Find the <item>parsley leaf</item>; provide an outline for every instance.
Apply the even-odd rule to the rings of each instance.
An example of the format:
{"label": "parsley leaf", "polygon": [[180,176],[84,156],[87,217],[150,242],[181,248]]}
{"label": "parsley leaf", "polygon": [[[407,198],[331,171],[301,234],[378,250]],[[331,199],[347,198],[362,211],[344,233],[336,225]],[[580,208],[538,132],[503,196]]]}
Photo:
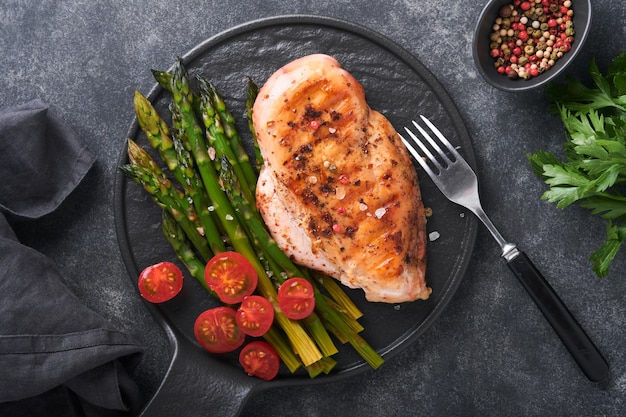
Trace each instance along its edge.
{"label": "parsley leaf", "polygon": [[575,203],[606,220],[606,241],[590,255],[593,270],[599,278],[608,275],[610,264],[626,239],[626,145],[626,53],[621,53],[611,64],[603,76],[594,60],[590,61],[589,72],[594,85],[588,88],[580,81],[571,77],[567,78],[565,84],[550,84],[546,92],[553,104],[552,109],[558,114],[564,125],[566,140],[563,145],[565,160],[561,161],[554,153],[541,150],[527,156],[533,172],[545,181],[550,188],[540,197],[562,209]]}

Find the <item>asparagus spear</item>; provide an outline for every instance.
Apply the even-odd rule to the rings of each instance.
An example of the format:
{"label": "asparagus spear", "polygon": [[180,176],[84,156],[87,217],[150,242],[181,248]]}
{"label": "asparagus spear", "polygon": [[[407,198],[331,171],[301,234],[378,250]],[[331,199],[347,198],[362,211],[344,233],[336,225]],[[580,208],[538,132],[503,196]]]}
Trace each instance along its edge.
{"label": "asparagus spear", "polygon": [[325,274],[313,271],[312,275],[315,280],[328,292],[331,297],[346,314],[355,320],[363,316],[363,314],[353,301],[348,296],[344,290],[339,285],[335,279],[326,275]]}
{"label": "asparagus spear", "polygon": [[171,172],[180,184],[184,184],[184,178],[179,166],[177,157],[167,124],[161,118],[148,99],[138,91],[134,91],[134,106],[138,124],[144,133],[151,146],[159,151],[161,158]]}
{"label": "asparagus spear", "polygon": [[191,105],[190,97],[192,93],[190,89],[188,77],[182,61],[178,59],[170,85],[174,106],[178,108],[181,116],[181,126],[185,131],[203,183],[213,203],[214,208],[224,228],[227,232],[234,249],[246,257],[254,267],[259,277],[258,291],[271,302],[275,310],[275,318],[290,340],[305,366],[317,361],[323,356],[316,345],[298,322],[290,320],[281,312],[277,302],[277,293],[258,258],[227,197],[219,184],[219,180],[215,167],[209,157],[202,130],[197,121]]}
{"label": "asparagus spear", "polygon": [[198,231],[202,227],[192,213],[193,207],[189,205],[185,210],[185,196],[179,191],[174,189],[170,181],[166,178],[158,176],[152,171],[146,167],[131,163],[119,167],[128,177],[141,186],[151,195],[158,205],[169,212],[181,226],[189,239],[204,261],[208,261],[211,257],[212,253],[205,238]]}
{"label": "asparagus spear", "polygon": [[243,176],[240,181],[245,181],[250,186],[253,191],[256,185],[257,178],[251,163],[243,145],[243,143],[237,131],[234,118],[232,114],[228,109],[223,99],[213,85],[207,83],[208,92],[212,98],[216,109],[221,119],[225,134],[229,141],[231,147],[235,154],[243,172]]}
{"label": "asparagus spear", "polygon": [[246,113],[248,124],[249,130],[251,134],[255,155],[255,167],[259,173],[264,163],[258,142],[257,137],[253,123],[253,106],[259,91],[258,87],[251,78],[248,78],[247,87]]}
{"label": "asparagus spear", "polygon": [[[170,135],[170,131],[167,125],[162,119],[147,98],[138,91],[134,92],[134,105],[138,123],[152,147],[159,151],[160,156],[179,183],[187,196],[191,199],[203,229],[203,233],[207,239],[212,252],[220,252],[225,250],[224,244],[220,237],[216,224],[208,211],[208,206],[201,183],[197,178],[190,158],[186,157],[187,151],[176,146],[175,138]],[[176,123],[173,124],[176,129]]]}
{"label": "asparagus spear", "polygon": [[201,180],[197,175],[193,159],[185,144],[189,145],[189,141],[183,128],[180,115],[176,110],[171,108],[172,122],[176,133],[173,137],[174,147],[177,155],[177,159],[186,185],[185,186],[186,195],[192,200],[205,231],[205,236],[214,254],[226,251],[226,246],[222,238],[222,229],[212,214],[211,210],[212,204],[209,196],[208,196]]}
{"label": "asparagus spear", "polygon": [[218,298],[216,294],[209,288],[204,277],[205,264],[197,258],[186,237],[183,230],[174,217],[165,210],[163,210],[162,217],[162,230],[164,235],[174,250],[178,258],[186,267],[190,273],[213,297]]}
{"label": "asparagus spear", "polygon": [[219,169],[220,165],[220,161],[223,157],[227,158],[240,182],[241,189],[248,201],[254,201],[253,190],[256,183],[256,177],[254,174],[251,180],[244,174],[245,165],[242,165],[241,160],[235,153],[227,139],[222,119],[218,113],[213,98],[213,89],[209,82],[202,78],[198,78],[200,93],[200,104],[199,106],[202,120],[206,130],[206,136],[210,146],[214,147],[216,165]]}

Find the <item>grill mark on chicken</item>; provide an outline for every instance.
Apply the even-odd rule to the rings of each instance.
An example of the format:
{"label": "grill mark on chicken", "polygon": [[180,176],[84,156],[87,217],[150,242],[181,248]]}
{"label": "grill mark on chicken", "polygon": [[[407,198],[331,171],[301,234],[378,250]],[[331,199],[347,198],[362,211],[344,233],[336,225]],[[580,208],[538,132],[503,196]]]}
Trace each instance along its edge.
{"label": "grill mark on chicken", "polygon": [[428,298],[430,290],[425,283],[425,218],[416,175],[408,155],[388,121],[366,104],[363,87],[332,58],[324,55],[314,55],[297,60],[278,70],[262,88],[253,109],[253,120],[264,162],[257,188],[257,205],[277,243],[296,262],[331,275],[350,287],[363,289],[368,301],[401,302]]}

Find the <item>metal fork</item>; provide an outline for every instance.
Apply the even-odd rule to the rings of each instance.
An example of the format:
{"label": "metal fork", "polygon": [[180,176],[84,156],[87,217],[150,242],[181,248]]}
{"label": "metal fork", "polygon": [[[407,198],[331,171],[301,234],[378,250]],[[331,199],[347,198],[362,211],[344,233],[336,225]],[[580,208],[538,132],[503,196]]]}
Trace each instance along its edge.
{"label": "metal fork", "polygon": [[608,364],[598,349],[550,285],[524,252],[518,249],[516,245],[505,240],[485,213],[481,205],[478,189],[478,178],[470,166],[437,128],[425,116],[420,116],[424,124],[436,138],[416,122],[411,122],[425,140],[420,140],[414,132],[405,127],[406,132],[411,142],[399,135],[409,151],[440,190],[449,200],[470,210],[482,221],[500,246],[503,256],[511,270],[519,280],[551,325],[587,377],[592,381],[599,381],[605,378],[610,370]]}

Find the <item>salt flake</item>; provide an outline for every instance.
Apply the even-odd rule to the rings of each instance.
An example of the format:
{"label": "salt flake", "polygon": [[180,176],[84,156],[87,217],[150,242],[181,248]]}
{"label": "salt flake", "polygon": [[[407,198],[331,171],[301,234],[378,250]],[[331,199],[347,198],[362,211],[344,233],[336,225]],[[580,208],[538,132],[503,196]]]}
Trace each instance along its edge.
{"label": "salt flake", "polygon": [[429,239],[430,241],[434,241],[438,239],[440,237],[440,233],[436,231],[432,231],[434,232],[429,233]]}

